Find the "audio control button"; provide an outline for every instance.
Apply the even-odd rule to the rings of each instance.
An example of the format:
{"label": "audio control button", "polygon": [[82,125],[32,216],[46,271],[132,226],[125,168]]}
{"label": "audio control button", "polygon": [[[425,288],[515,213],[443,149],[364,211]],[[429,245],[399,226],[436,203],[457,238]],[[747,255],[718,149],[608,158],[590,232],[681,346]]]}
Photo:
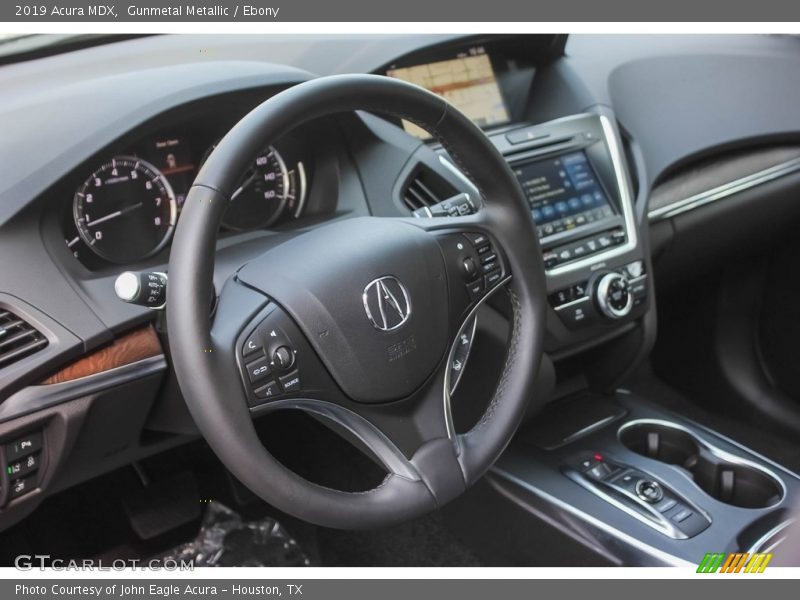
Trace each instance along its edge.
{"label": "audio control button", "polygon": [[287,346],[279,346],[273,354],[273,363],[276,368],[282,370],[288,370],[293,366],[295,359],[294,351]]}

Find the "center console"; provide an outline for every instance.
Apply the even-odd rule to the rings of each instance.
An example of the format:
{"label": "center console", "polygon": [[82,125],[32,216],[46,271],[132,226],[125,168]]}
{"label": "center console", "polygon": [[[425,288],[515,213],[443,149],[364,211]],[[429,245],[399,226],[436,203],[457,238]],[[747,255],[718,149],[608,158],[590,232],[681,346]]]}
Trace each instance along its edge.
{"label": "center console", "polygon": [[[585,393],[555,403],[520,432],[477,491],[483,512],[498,516],[493,526],[512,533],[503,540],[525,564],[548,564],[553,559],[537,551],[543,547],[571,548],[571,555],[555,564],[617,564],[631,566],[698,565],[707,553],[778,553],[792,520],[791,512],[800,496],[800,477],[737,443],[622,389],[611,396]],[[458,519],[459,507],[453,511]]]}

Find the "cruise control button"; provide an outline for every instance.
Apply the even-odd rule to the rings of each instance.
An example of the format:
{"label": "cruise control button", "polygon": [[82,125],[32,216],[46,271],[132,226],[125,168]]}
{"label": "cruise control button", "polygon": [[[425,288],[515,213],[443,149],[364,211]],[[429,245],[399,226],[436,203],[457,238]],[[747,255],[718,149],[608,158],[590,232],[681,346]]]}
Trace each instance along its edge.
{"label": "cruise control button", "polygon": [[284,392],[289,393],[295,392],[300,390],[301,384],[299,374],[296,370],[295,372],[285,376],[278,378],[283,388]]}
{"label": "cruise control button", "polygon": [[481,246],[489,243],[489,239],[485,234],[477,233],[464,233],[464,236],[469,240],[472,245],[476,246]]}
{"label": "cruise control button", "polygon": [[500,281],[502,274],[500,270],[498,270],[485,276],[485,286],[487,290],[494,286]]}
{"label": "cruise control button", "polygon": [[466,257],[462,262],[462,270],[464,275],[468,280],[475,276],[477,269],[474,259],[470,257]]}
{"label": "cruise control button", "polygon": [[498,263],[496,261],[492,261],[481,265],[481,270],[482,268],[483,273],[488,273],[494,270],[499,267]]}
{"label": "cruise control button", "polygon": [[266,357],[250,363],[247,366],[248,376],[251,383],[256,383],[261,381],[268,377],[271,371],[270,363]]}

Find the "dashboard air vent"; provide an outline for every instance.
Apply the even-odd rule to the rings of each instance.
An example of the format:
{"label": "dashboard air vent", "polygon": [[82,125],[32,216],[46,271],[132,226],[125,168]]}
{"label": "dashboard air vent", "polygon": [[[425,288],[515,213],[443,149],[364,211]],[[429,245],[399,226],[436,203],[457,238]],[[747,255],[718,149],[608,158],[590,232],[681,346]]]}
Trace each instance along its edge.
{"label": "dashboard air vent", "polygon": [[403,202],[412,212],[421,208],[430,207],[458,193],[456,189],[440,176],[427,167],[420,165],[409,178],[403,189],[402,196]]}
{"label": "dashboard air vent", "polygon": [[47,346],[48,342],[47,338],[27,322],[9,311],[0,308],[0,369]]}

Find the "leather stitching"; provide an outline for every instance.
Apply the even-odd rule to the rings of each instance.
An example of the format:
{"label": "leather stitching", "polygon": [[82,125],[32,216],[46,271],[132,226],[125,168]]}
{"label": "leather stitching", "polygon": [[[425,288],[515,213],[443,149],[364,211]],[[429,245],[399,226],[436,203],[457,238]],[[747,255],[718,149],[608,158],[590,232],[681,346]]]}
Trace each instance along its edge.
{"label": "leather stitching", "polygon": [[522,331],[521,320],[521,304],[518,297],[510,287],[506,289],[509,296],[512,312],[512,332],[505,364],[499,382],[492,399],[481,419],[469,433],[476,432],[486,425],[492,418],[496,409],[502,402],[506,392],[506,389],[511,377],[511,373],[518,357]]}

